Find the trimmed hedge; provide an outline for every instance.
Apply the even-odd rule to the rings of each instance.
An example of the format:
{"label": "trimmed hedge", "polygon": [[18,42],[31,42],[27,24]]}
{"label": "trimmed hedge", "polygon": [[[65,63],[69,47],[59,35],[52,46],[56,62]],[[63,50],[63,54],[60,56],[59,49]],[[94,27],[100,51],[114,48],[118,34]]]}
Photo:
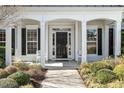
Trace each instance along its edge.
{"label": "trimmed hedge", "polygon": [[117,77],[115,75],[111,70],[107,69],[102,69],[100,70],[96,73],[96,76],[99,83],[104,84],[110,82]]}
{"label": "trimmed hedge", "polygon": [[9,75],[5,70],[1,69],[0,70],[0,79],[3,78],[5,78]]}
{"label": "trimmed hedge", "polygon": [[3,78],[5,79],[0,79],[0,88],[18,88],[19,87],[16,81],[12,79],[8,78]]}
{"label": "trimmed hedge", "polygon": [[28,64],[24,62],[15,62],[12,64],[18,68],[18,69],[22,71],[29,70]]}
{"label": "trimmed hedge", "polygon": [[90,68],[93,73],[96,73],[98,70],[103,69],[110,69],[111,71],[112,68],[113,67],[105,62],[95,62],[91,64]]}
{"label": "trimmed hedge", "polygon": [[16,72],[17,72],[17,68],[14,66],[10,65],[8,66],[4,69],[4,70],[10,74],[12,74]]}
{"label": "trimmed hedge", "polygon": [[124,80],[124,64],[122,64],[115,66],[115,67],[113,71],[117,76],[119,80]]}
{"label": "trimmed hedge", "polygon": [[29,83],[30,81],[30,76],[27,74],[21,71],[17,72],[13,74],[12,74],[9,76],[7,77],[13,79],[20,85],[25,85]]}
{"label": "trimmed hedge", "polygon": [[27,74],[31,76],[30,77],[38,81],[45,79],[45,72],[42,71],[38,69],[29,69],[31,70],[27,71]]}

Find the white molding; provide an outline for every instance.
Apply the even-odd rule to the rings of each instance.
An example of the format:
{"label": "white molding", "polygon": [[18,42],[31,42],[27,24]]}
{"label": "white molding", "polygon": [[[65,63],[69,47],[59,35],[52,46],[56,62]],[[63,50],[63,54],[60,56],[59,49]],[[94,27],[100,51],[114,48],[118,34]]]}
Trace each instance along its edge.
{"label": "white molding", "polygon": [[26,25],[26,29],[38,29],[38,25]]}

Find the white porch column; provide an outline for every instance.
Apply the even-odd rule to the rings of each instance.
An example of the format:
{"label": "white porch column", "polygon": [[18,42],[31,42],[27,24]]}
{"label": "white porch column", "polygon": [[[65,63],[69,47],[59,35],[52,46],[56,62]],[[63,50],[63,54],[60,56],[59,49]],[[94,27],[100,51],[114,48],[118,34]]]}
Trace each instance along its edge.
{"label": "white porch column", "polygon": [[15,41],[16,47],[15,52],[15,56],[19,58],[21,55],[21,25],[18,25],[16,29],[16,43]]}
{"label": "white porch column", "polygon": [[104,50],[104,58],[108,58],[109,54],[109,26],[105,24],[104,39],[104,43],[105,47],[104,48],[105,52]]}
{"label": "white porch column", "polygon": [[78,61],[78,54],[79,56],[78,52],[79,48],[78,50],[78,41],[79,43],[78,38],[78,30],[79,32],[78,27],[78,22],[76,20],[75,27],[75,60]]}
{"label": "white porch column", "polygon": [[86,21],[82,21],[82,45],[81,43],[82,47],[82,62],[86,62],[87,60],[87,25]]}
{"label": "white porch column", "polygon": [[10,65],[12,61],[12,56],[11,43],[12,43],[11,40],[11,27],[7,27],[6,30],[6,52],[5,53],[6,65]]}
{"label": "white porch column", "polygon": [[48,61],[48,44],[49,46],[48,41],[48,36],[49,38],[48,32],[49,28],[48,30],[48,22],[45,27],[46,27],[46,31],[45,29],[46,35],[45,34],[46,38],[45,36],[46,48],[46,55],[45,53],[46,57],[46,61]]}
{"label": "white porch column", "polygon": [[115,57],[121,54],[121,21],[116,21],[115,32]]}
{"label": "white porch column", "polygon": [[46,52],[45,54],[46,50],[45,52],[45,45],[46,47],[45,43],[46,39],[45,41],[45,23],[42,19],[40,22],[40,30],[41,28],[40,35],[40,48],[41,60],[41,64],[44,68],[45,66],[45,56]]}

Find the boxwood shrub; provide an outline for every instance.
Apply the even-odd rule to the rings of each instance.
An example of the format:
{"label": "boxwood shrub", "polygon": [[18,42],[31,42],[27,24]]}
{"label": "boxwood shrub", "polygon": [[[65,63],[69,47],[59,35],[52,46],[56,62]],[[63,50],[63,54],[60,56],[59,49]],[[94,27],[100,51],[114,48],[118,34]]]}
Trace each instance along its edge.
{"label": "boxwood shrub", "polygon": [[113,70],[107,69],[102,69],[100,70],[96,73],[97,81],[102,84],[104,84],[110,82],[116,78],[115,74],[111,71]]}
{"label": "boxwood shrub", "polygon": [[124,80],[124,64],[122,64],[115,66],[115,67],[113,71],[117,76],[119,80]]}
{"label": "boxwood shrub", "polygon": [[30,81],[30,76],[27,74],[21,71],[19,71],[17,72],[12,74],[7,77],[13,79],[20,85],[25,85],[29,83]]}
{"label": "boxwood shrub", "polygon": [[4,69],[4,70],[10,74],[12,74],[16,72],[17,72],[17,67],[10,65],[8,66]]}
{"label": "boxwood shrub", "polygon": [[0,79],[3,78],[5,78],[9,75],[5,70],[1,69],[0,70]]}
{"label": "boxwood shrub", "polygon": [[96,73],[98,70],[103,69],[110,69],[111,71],[112,68],[113,67],[105,62],[99,61],[100,62],[95,62],[91,64],[90,68],[93,73]]}
{"label": "boxwood shrub", "polygon": [[16,81],[12,79],[8,78],[3,78],[5,79],[0,79],[0,88],[18,88],[19,87]]}

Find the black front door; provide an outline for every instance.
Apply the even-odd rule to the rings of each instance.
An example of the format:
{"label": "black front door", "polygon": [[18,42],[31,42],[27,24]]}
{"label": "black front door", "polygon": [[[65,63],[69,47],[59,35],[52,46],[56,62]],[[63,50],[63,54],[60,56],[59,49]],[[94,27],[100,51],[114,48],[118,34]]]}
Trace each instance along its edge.
{"label": "black front door", "polygon": [[67,32],[56,32],[56,58],[67,58]]}

